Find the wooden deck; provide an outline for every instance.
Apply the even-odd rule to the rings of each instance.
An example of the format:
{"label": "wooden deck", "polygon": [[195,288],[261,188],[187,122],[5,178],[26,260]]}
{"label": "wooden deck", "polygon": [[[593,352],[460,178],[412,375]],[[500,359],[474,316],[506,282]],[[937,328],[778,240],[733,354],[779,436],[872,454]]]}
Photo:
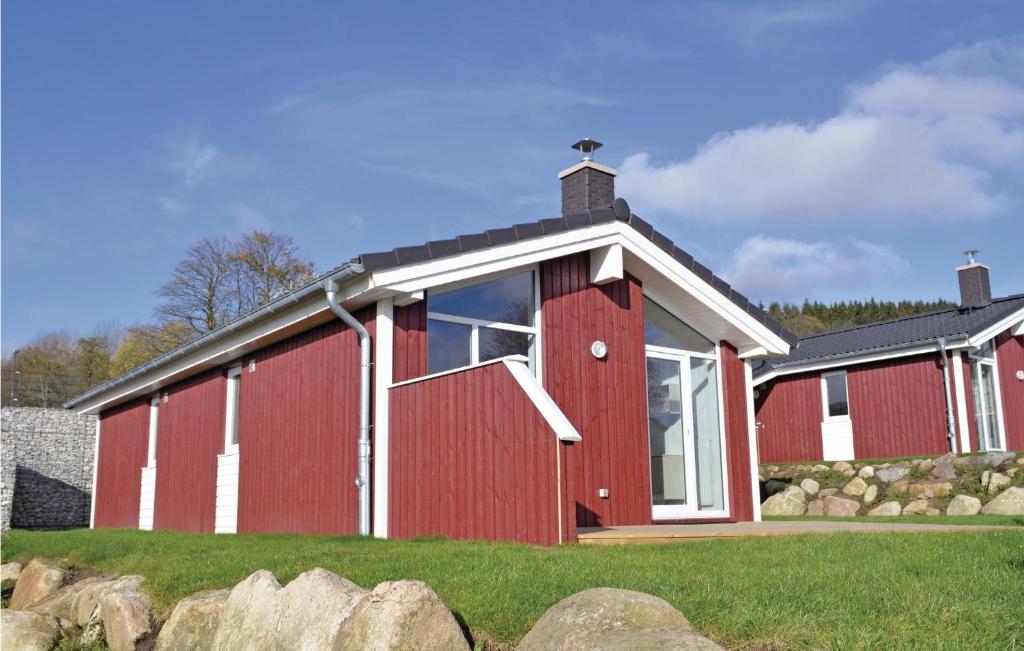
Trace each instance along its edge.
{"label": "wooden deck", "polygon": [[671,524],[613,527],[580,528],[578,532],[579,544],[675,543],[724,538],[781,536],[846,532],[882,533],[893,532],[946,532],[1009,529],[1017,528],[999,526],[901,523],[878,523],[854,521],[779,521],[675,525]]}

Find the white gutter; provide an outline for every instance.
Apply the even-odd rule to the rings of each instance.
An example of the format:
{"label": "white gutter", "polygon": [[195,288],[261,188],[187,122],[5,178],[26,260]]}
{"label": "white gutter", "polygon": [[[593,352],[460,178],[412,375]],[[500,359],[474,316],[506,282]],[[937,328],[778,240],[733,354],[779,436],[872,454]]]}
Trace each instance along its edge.
{"label": "white gutter", "polygon": [[332,277],[324,280],[322,284],[326,294],[326,299],[331,309],[341,320],[358,334],[360,350],[360,426],[358,442],[358,470],[355,482],[359,492],[359,513],[358,530],[360,535],[366,536],[370,535],[370,463],[371,459],[370,444],[370,391],[371,341],[368,331],[354,316],[340,305],[338,298],[340,287],[339,280]]}

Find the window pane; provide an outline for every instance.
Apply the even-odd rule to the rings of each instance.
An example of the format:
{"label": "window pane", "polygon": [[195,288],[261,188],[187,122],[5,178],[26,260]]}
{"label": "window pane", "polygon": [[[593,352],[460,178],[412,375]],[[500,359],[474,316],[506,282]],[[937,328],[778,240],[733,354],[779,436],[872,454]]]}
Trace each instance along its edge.
{"label": "window pane", "polygon": [[238,430],[239,428],[238,417],[240,394],[239,395],[240,382],[240,378],[237,374],[229,378],[232,387],[231,396],[231,404],[228,406],[231,411],[229,416],[230,420],[229,445],[238,445]]}
{"label": "window pane", "polygon": [[699,506],[700,510],[724,510],[724,499],[722,469],[722,463],[717,380],[715,361],[690,357],[693,417],[696,451],[696,463]]}
{"label": "window pane", "polygon": [[470,365],[470,341],[471,327],[463,325],[433,320],[428,320],[428,373],[435,373],[463,366]]}
{"label": "window pane", "polygon": [[651,465],[652,497],[654,505],[679,505],[685,503],[686,493],[680,371],[680,366],[678,362],[648,357],[647,362],[647,376]]}
{"label": "window pane", "polygon": [[532,272],[527,272],[441,293],[428,293],[428,311],[469,318],[527,326],[533,326],[534,306],[534,285]]}
{"label": "window pane", "polygon": [[849,416],[846,380],[846,374],[839,374],[826,376],[828,411],[830,417]]}
{"label": "window pane", "polygon": [[678,319],[663,308],[646,297],[644,301],[645,321],[645,344],[710,354],[714,353],[714,344]]}
{"label": "window pane", "polygon": [[533,336],[526,333],[515,332],[492,328],[480,327],[478,331],[479,341],[479,361],[486,361],[510,355],[517,355],[530,356],[531,342]]}

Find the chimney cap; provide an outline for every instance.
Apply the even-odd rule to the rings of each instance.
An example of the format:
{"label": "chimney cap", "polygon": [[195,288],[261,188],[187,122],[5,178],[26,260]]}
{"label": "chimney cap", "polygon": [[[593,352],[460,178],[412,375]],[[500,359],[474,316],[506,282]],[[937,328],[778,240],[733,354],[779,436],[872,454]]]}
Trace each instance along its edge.
{"label": "chimney cap", "polygon": [[976,263],[976,257],[980,250],[976,249],[968,249],[961,252],[968,258],[967,265],[971,265]]}
{"label": "chimney cap", "polygon": [[581,161],[588,161],[593,160],[594,152],[603,146],[603,144],[589,138],[583,138],[572,145],[572,149],[580,151],[582,156]]}

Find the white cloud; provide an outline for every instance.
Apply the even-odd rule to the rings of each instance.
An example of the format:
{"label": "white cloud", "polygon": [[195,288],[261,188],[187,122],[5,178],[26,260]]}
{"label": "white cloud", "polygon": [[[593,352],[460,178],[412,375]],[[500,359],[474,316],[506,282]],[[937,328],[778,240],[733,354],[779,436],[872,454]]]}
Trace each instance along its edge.
{"label": "white cloud", "polygon": [[860,12],[867,3],[862,0],[797,0],[788,2],[772,2],[765,4],[741,4],[737,3],[711,6],[709,8],[715,18],[736,36],[741,43],[750,46],[758,44],[774,32],[791,28],[814,27],[840,22],[851,18]]}
{"label": "white cloud", "polygon": [[909,270],[909,264],[890,247],[857,239],[834,243],[825,241],[809,242],[755,235],[741,243],[723,274],[724,278],[754,300],[769,302],[775,300],[799,301],[806,297],[815,298],[835,298],[837,294],[861,297],[874,291],[884,292],[893,282]]}
{"label": "white cloud", "polygon": [[192,132],[172,138],[164,138],[160,144],[162,150],[164,167],[175,175],[173,187],[156,198],[163,213],[176,217],[186,214],[193,194],[199,191],[199,187],[215,179],[240,178],[264,175],[265,165],[257,158],[228,154],[215,144],[204,139],[197,133]]}
{"label": "white cloud", "polygon": [[630,156],[621,164],[618,188],[639,208],[687,219],[743,220],[767,217],[834,220],[865,217],[954,219],[986,217],[1006,210],[1012,201],[997,186],[992,177],[1021,172],[1024,161],[1024,85],[1015,81],[1016,69],[994,74],[1008,63],[1024,61],[1024,47],[1018,42],[955,50],[915,66],[892,66],[869,83],[849,86],[845,104],[835,117],[812,124],[783,123],[763,124],[715,135],[686,161],[654,163],[646,152]]}
{"label": "white cloud", "polygon": [[223,158],[221,151],[211,143],[201,141],[197,135],[191,134],[180,140],[166,142],[164,146],[167,157],[166,164],[168,169],[181,175],[182,183],[190,189],[210,176],[218,160]]}

